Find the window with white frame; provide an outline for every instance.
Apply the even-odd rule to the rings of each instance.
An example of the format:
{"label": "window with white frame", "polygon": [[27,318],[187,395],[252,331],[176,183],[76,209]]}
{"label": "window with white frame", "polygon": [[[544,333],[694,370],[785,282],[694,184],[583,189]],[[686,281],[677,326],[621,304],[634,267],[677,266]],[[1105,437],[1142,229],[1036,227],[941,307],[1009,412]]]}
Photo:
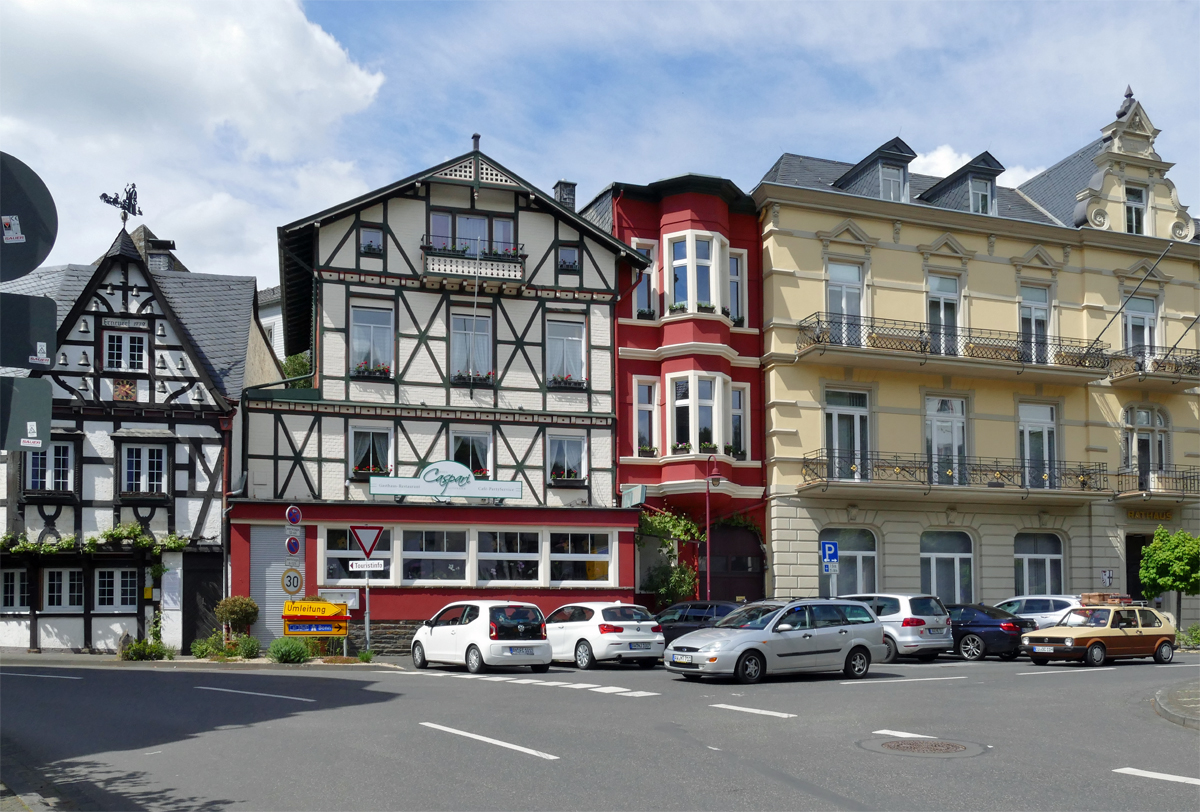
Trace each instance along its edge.
{"label": "window with white frame", "polygon": [[557,252],[558,260],[558,270],[567,272],[576,273],[580,270],[579,257],[579,250],[578,246],[570,245],[560,245]]}
{"label": "window with white frame", "polygon": [[1141,357],[1153,355],[1155,346],[1157,302],[1153,297],[1134,296],[1129,298],[1122,313],[1123,319],[1124,349]]}
{"label": "window with white frame", "polygon": [[29,583],[27,570],[21,569],[7,569],[0,572],[0,611],[8,612],[19,611],[27,611],[29,607]]}
{"label": "window with white frame", "polygon": [[830,262],[828,266],[827,309],[831,325],[830,343],[855,346],[862,344],[862,329],[863,271],[860,265]]}
{"label": "window with white frame", "polygon": [[565,385],[575,383],[586,383],[585,356],[584,323],[577,321],[548,320],[546,327],[546,370],[547,382],[551,385]]}
{"label": "window with white frame", "polygon": [[1167,469],[1170,461],[1170,422],[1165,412],[1157,407],[1146,405],[1126,408],[1123,413],[1125,426],[1122,448],[1122,469],[1138,474],[1138,489],[1144,491],[1155,489],[1157,475]]}
{"label": "window with white frame", "polygon": [[487,432],[452,430],[451,435],[451,451],[452,459],[470,469],[476,478],[485,479],[489,478],[491,473],[490,449],[491,443],[491,435]]}
{"label": "window with white frame", "polygon": [[920,575],[922,592],[935,594],[945,603],[969,603],[973,601],[973,559],[971,538],[965,533],[954,531],[924,531],[920,539]]}
{"label": "window with white frame", "polygon": [[96,569],[95,574],[95,606],[98,611],[136,611],[138,601],[137,588],[138,584],[137,571],[133,569]]}
{"label": "window with white frame", "polygon": [[726,440],[726,432],[731,426],[729,402],[731,397],[728,378],[723,376],[709,376],[693,372],[685,377],[673,377],[668,380],[668,390],[671,395],[668,436],[672,437],[671,452],[676,454],[683,453],[715,453]]}
{"label": "window with white frame", "polygon": [[1063,568],[1062,541],[1057,535],[1048,533],[1017,533],[1014,540],[1014,557],[1015,595],[1032,595],[1063,594]]}
{"label": "window with white frame", "polygon": [[972,178],[969,183],[971,211],[973,213],[988,215],[992,213],[992,200],[993,194],[991,181],[986,179]]}
{"label": "window with white frame", "polygon": [[826,390],[825,395],[825,441],[828,457],[829,476],[834,479],[865,480],[870,478],[870,458],[868,392]]}
{"label": "window with white frame", "polygon": [[26,452],[26,469],[25,486],[27,490],[73,491],[74,480],[73,445],[69,443],[51,443],[47,449]]}
{"label": "window with white frame", "polygon": [[903,180],[904,170],[900,167],[881,163],[880,168],[880,199],[900,202],[904,201],[903,188]]}
{"label": "window with white frame", "polygon": [[652,381],[640,381],[635,379],[636,399],[635,407],[636,443],[639,452],[646,451],[652,453],[657,452],[656,441],[656,392],[657,384]]}
{"label": "window with white frame", "polygon": [[165,489],[167,465],[166,460],[166,449],[160,446],[125,445],[124,450],[124,464],[123,491],[127,493],[163,493]]}
{"label": "window with white frame", "polygon": [[696,267],[696,302],[698,307],[710,307],[715,306],[715,300],[713,296],[712,279],[713,240],[696,237],[695,241]]}
{"label": "window with white frame", "polygon": [[748,388],[743,386],[730,386],[730,418],[729,433],[725,446],[725,453],[739,457],[744,457],[746,450],[746,429]]}
{"label": "window with white frame", "polygon": [[[352,536],[348,528],[330,528],[326,530],[325,547],[325,573],[324,584],[334,584],[344,581],[364,581],[368,573],[361,571],[350,571],[350,562],[357,560],[365,560],[365,556],[359,544]],[[392,539],[391,529],[384,529],[380,534],[372,553],[371,560],[381,560],[385,563],[382,571],[377,570],[370,573],[371,581],[386,581],[391,579]]]}
{"label": "window with white frame", "polygon": [[453,314],[451,318],[451,358],[450,369],[455,377],[475,378],[493,376],[491,332],[491,315],[481,315]]}
{"label": "window with white frame", "polygon": [[547,462],[550,478],[558,480],[584,479],[588,475],[585,469],[584,448],[584,438],[580,436],[564,436],[548,435],[547,442],[549,451],[547,455]]}
{"label": "window with white frame", "polygon": [[477,532],[478,550],[478,579],[479,583],[494,582],[535,582],[539,581],[540,555],[540,532],[481,530]]}
{"label": "window with white frame", "polygon": [[672,304],[670,308],[672,312],[687,311],[689,298],[689,280],[687,239],[680,239],[670,242],[671,254],[671,271],[672,275],[671,296]]}
{"label": "window with white frame", "polygon": [[391,458],[391,431],[381,428],[351,426],[350,430],[351,438],[351,463],[353,472],[381,475],[387,475],[392,471]]}
{"label": "window with white frame", "polygon": [[738,325],[744,317],[745,275],[745,264],[746,256],[745,252],[737,252],[730,250],[728,259],[727,280],[727,300],[722,312]]}
{"label": "window with white frame", "polygon": [[710,453],[716,450],[714,427],[714,413],[716,384],[715,379],[702,377],[697,379],[696,395],[697,437],[700,453]]}
{"label": "window with white frame", "polygon": [[877,575],[876,538],[870,530],[855,528],[827,528],[820,531],[819,542],[834,542],[838,543],[839,571],[835,574],[819,574],[819,597],[830,597],[876,591]]}
{"label": "window with white frame", "polygon": [[1126,201],[1125,206],[1125,212],[1126,232],[1133,234],[1145,234],[1144,223],[1146,200],[1146,190],[1143,188],[1127,186],[1125,190]]}
{"label": "window with white frame", "polygon": [[45,607],[47,611],[66,611],[82,609],[84,602],[84,574],[82,569],[45,569],[44,574]]}
{"label": "window with white frame", "polygon": [[650,318],[656,315],[656,302],[654,281],[656,250],[657,244],[642,242],[635,239],[633,243],[635,250],[643,256],[650,260],[650,266],[641,271],[634,270],[635,283],[634,294],[634,302],[635,316]]}
{"label": "window with white frame", "polygon": [[105,359],[105,368],[110,370],[133,371],[144,371],[146,367],[146,335],[135,333],[127,333],[105,332],[105,339],[106,354]]}
{"label": "window with white frame", "polygon": [[694,447],[691,440],[691,383],[689,378],[682,378],[671,381],[673,397],[674,425],[674,439],[672,447],[672,451],[676,452],[689,451]]}
{"label": "window with white frame", "polygon": [[556,585],[562,582],[604,582],[609,580],[610,560],[610,538],[608,533],[565,533],[550,532],[550,581]]}
{"label": "window with white frame", "polygon": [[407,530],[402,531],[402,577],[404,581],[422,581],[467,582],[467,530]]}
{"label": "window with white frame", "polygon": [[350,307],[351,324],[351,374],[386,376],[391,374],[393,359],[393,312],[389,309],[355,306]]}
{"label": "window with white frame", "polygon": [[926,456],[932,469],[930,479],[932,483],[946,485],[968,485],[968,474],[966,466],[966,429],[965,398],[926,397]]}
{"label": "window with white frame", "polygon": [[380,228],[370,227],[362,227],[359,232],[360,238],[360,254],[370,256],[381,256],[384,252],[383,232]]}

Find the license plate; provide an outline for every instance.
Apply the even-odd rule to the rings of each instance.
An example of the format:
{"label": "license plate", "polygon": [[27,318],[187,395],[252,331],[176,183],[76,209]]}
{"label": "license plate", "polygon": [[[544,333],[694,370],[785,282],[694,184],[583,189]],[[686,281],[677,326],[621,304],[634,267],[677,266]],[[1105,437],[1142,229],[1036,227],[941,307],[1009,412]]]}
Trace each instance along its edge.
{"label": "license plate", "polygon": [[689,655],[682,655],[676,654],[672,656],[672,662],[683,663],[691,663],[693,658]]}
{"label": "license plate", "polygon": [[631,650],[650,650],[650,642],[642,643],[634,642],[629,644]]}
{"label": "license plate", "polygon": [[509,651],[511,655],[519,655],[534,656],[534,649],[527,647],[510,647]]}
{"label": "license plate", "polygon": [[944,633],[944,629],[937,628],[939,629],[930,628],[927,632],[931,635],[940,635]]}
{"label": "license plate", "polygon": [[1045,653],[1053,653],[1055,649],[1051,646],[1034,646],[1033,648],[1034,652]]}

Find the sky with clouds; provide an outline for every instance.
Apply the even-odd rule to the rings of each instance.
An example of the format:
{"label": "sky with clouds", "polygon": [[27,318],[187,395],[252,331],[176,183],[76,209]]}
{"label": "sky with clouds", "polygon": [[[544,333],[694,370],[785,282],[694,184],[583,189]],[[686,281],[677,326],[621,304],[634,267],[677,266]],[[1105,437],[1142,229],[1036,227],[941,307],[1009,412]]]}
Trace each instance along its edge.
{"label": "sky with clouds", "polygon": [[177,240],[177,254],[193,271],[256,275],[262,288],[278,282],[274,228],[468,151],[472,132],[483,134],[482,150],[545,190],[562,177],[578,182],[581,204],[613,180],[642,183],[685,172],[726,176],[749,192],[783,151],[855,162],[897,133],[919,153],[914,170],[943,175],[986,148],[1010,169],[1000,183],[1013,186],[1094,139],[1114,115],[1128,83],[1162,133],[1156,144],[1185,205],[1200,206],[1200,109],[1193,92],[1200,69],[1200,2],[774,2],[770,3],[386,2],[0,0],[0,148],[26,162],[46,180],[59,208],[60,236],[48,263],[91,262],[107,248],[119,226],[119,214],[97,198],[136,181],[146,224],[160,237]]}

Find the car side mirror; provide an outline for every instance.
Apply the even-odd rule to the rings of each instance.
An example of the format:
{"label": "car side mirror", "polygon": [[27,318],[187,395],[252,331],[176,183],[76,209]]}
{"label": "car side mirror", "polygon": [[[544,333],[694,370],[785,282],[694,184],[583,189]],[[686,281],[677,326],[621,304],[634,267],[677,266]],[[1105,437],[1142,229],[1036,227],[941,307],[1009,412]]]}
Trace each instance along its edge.
{"label": "car side mirror", "polygon": [[429,627],[433,627],[434,623],[432,619],[428,619],[423,621],[423,625]]}
{"label": "car side mirror", "polygon": [[791,624],[787,623],[778,624],[775,628],[775,632],[781,632],[790,631],[796,628]]}

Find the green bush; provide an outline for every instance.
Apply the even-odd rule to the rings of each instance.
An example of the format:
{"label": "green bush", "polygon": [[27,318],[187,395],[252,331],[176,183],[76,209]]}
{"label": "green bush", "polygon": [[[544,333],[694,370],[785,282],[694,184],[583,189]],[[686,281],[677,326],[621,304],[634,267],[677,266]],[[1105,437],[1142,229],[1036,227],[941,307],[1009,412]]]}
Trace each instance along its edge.
{"label": "green bush", "polygon": [[236,640],[236,648],[238,655],[245,659],[251,659],[258,656],[260,652],[261,646],[258,639],[249,635],[241,635]]}
{"label": "green bush", "polygon": [[360,662],[367,663],[372,662],[373,658],[373,652],[369,650],[360,650],[357,655]]}
{"label": "green bush", "polygon": [[278,663],[305,663],[309,657],[308,649],[302,639],[283,637],[273,641],[268,650],[268,655],[270,659]]}
{"label": "green bush", "polygon": [[245,596],[230,596],[219,602],[215,611],[216,619],[220,622],[229,625],[234,632],[248,633],[250,627],[257,621],[259,614],[259,607],[253,599]]}
{"label": "green bush", "polygon": [[648,571],[642,586],[642,591],[655,593],[659,608],[664,608],[680,601],[692,599],[695,594],[698,582],[697,571],[685,562],[673,566],[669,564],[656,565]]}
{"label": "green bush", "polygon": [[206,658],[226,653],[226,644],[222,630],[218,629],[213,629],[208,638],[194,640],[190,645],[192,656],[198,659]]}
{"label": "green bush", "polygon": [[1177,630],[1177,641],[1178,645],[1192,647],[1200,646],[1200,624],[1194,623],[1185,630]]}
{"label": "green bush", "polygon": [[175,656],[175,651],[160,642],[144,640],[137,640],[130,643],[123,653],[121,659],[131,661],[160,660],[164,659],[173,660]]}
{"label": "green bush", "polygon": [[343,637],[304,637],[303,641],[310,657],[341,656],[343,649]]}

